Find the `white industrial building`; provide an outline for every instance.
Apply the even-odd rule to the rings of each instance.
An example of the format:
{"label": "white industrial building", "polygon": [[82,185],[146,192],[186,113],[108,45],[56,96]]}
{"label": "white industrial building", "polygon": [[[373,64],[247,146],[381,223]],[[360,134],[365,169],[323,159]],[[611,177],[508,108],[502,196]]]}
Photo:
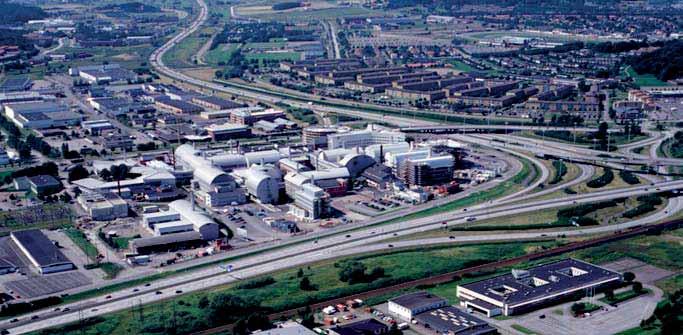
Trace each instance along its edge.
{"label": "white industrial building", "polygon": [[68,106],[63,105],[52,102],[27,102],[23,103],[4,104],[5,115],[20,128],[29,129],[44,129],[56,127],[62,127],[78,125],[84,119],[83,115],[70,111]]}
{"label": "white industrial building", "polygon": [[200,152],[190,145],[185,144],[180,146],[176,149],[175,154],[177,161],[193,171],[193,187],[195,194],[199,200],[203,202],[206,207],[211,208],[221,206],[229,205],[233,203],[243,203],[247,200],[243,190],[239,189],[233,177],[213,165],[212,161],[205,158]]}
{"label": "white industrial building", "polygon": [[200,209],[195,207],[190,201],[184,200],[177,200],[170,203],[168,211],[162,211],[143,214],[142,222],[147,227],[153,231],[156,236],[192,231],[198,232],[203,240],[216,240],[219,236],[219,227],[217,223]]}
{"label": "white industrial building", "polygon": [[86,192],[78,196],[77,201],[81,207],[85,210],[92,219],[98,221],[111,220],[128,216],[128,206],[125,200],[121,199],[118,195],[110,192],[104,193]]}
{"label": "white industrial building", "polygon": [[447,300],[425,291],[418,292],[410,293],[388,300],[388,309],[389,313],[393,314],[406,321],[411,321],[415,315],[423,312],[443,307],[448,306]]}
{"label": "white industrial building", "polygon": [[[104,169],[110,169],[112,165],[126,164],[129,168],[131,173],[140,175],[135,178],[120,181],[121,198],[129,198],[136,194],[144,193],[149,195],[151,200],[171,198],[177,196],[176,183],[176,178],[174,174],[167,170],[153,167],[154,166],[141,166],[130,160],[124,161],[93,161],[93,170],[97,173]],[[74,181],[73,184],[84,190],[99,193],[104,193],[119,192],[119,183],[116,181],[106,181],[90,177]]]}
{"label": "white industrial building", "polygon": [[405,142],[405,134],[399,131],[371,124],[365,130],[361,130],[337,133],[328,135],[327,137],[329,149],[346,148],[351,148],[358,147],[363,148],[371,145],[382,144],[391,144]]}
{"label": "white industrial building", "polygon": [[324,216],[327,209],[329,197],[322,188],[309,183],[310,184],[303,184],[298,192],[294,193],[294,204],[290,205],[289,213],[300,219],[309,220],[315,220]]}
{"label": "white industrial building", "polygon": [[279,194],[281,175],[280,171],[273,166],[268,166],[252,165],[249,169],[235,170],[235,174],[239,178],[246,189],[248,194],[254,199],[261,203],[268,204],[276,204],[279,200]]}

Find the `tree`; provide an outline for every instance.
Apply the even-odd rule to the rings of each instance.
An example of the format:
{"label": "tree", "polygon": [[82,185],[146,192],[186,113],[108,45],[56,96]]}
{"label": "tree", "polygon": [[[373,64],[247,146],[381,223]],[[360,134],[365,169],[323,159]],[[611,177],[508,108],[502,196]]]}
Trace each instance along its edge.
{"label": "tree", "polygon": [[634,273],[630,272],[625,272],[623,275],[623,277],[624,281],[629,282],[631,282],[636,279],[634,278],[636,277]]}
{"label": "tree", "polygon": [[582,314],[585,309],[585,304],[581,302],[576,303],[572,304],[571,309],[572,313],[575,315],[577,315]]}
{"label": "tree", "polygon": [[300,278],[304,276],[304,272],[302,268],[299,268],[297,272],[297,278]]}
{"label": "tree", "polygon": [[300,282],[299,285],[300,289],[304,291],[311,291],[316,289],[311,283],[308,277],[303,277]]}
{"label": "tree", "polygon": [[247,328],[251,331],[261,330],[265,330],[271,328],[272,326],[268,318],[265,314],[261,312],[251,314],[246,320]]}
{"label": "tree", "polygon": [[68,176],[68,182],[71,183],[74,181],[86,178],[90,175],[89,174],[88,170],[83,167],[83,166],[79,164],[74,167],[69,171]]}
{"label": "tree", "polygon": [[121,195],[121,189],[120,184],[121,180],[125,180],[128,174],[129,169],[127,165],[123,164],[119,164],[121,165],[115,165],[110,168],[111,172],[111,178],[117,182],[117,188],[119,196]]}
{"label": "tree", "polygon": [[107,169],[101,169],[98,174],[101,179],[106,180],[110,180],[112,176],[110,171]]}
{"label": "tree", "polygon": [[633,292],[637,294],[638,294],[642,293],[643,289],[643,285],[641,282],[635,281],[637,282],[633,282],[632,287]]}
{"label": "tree", "polygon": [[401,335],[404,333],[399,329],[398,328],[397,323],[392,323],[389,330],[388,335]]}
{"label": "tree", "polygon": [[604,292],[604,294],[606,299],[609,300],[614,300],[615,295],[613,290],[609,289]]}
{"label": "tree", "polygon": [[210,302],[207,296],[202,296],[198,302],[198,307],[202,309],[204,309],[208,307],[210,303]]}
{"label": "tree", "polygon": [[342,269],[341,269],[339,273],[339,277],[340,281],[347,282],[350,284],[353,284],[365,281],[366,277],[365,273],[366,267],[363,263],[356,261],[344,262]]}

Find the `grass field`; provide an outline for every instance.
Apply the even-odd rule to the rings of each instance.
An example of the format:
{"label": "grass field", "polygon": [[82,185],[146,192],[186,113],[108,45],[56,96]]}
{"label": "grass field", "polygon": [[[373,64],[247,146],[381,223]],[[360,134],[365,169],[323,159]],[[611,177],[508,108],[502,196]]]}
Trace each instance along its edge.
{"label": "grass field", "polygon": [[263,65],[264,60],[275,61],[290,60],[295,61],[301,59],[301,53],[297,52],[266,52],[262,53],[248,53],[244,55],[247,60],[258,60],[260,66],[264,66]]}
{"label": "grass field", "polygon": [[630,289],[619,293],[614,294],[614,299],[608,299],[604,297],[598,300],[606,304],[617,304],[634,298],[642,295],[651,293],[651,291],[644,288],[641,292],[637,293]]}
{"label": "grass field", "polygon": [[625,73],[629,76],[634,79],[634,83],[639,87],[646,86],[668,86],[669,84],[656,78],[653,74],[639,74],[633,69],[630,66],[625,69]]}
{"label": "grass field", "polygon": [[212,65],[216,65],[220,62],[227,62],[230,58],[233,53],[238,49],[238,44],[220,44],[214,49],[207,52],[204,57],[205,62]]}
{"label": "grass field", "polygon": [[475,69],[469,65],[461,61],[456,60],[451,62],[452,66],[453,64],[453,69],[463,72],[467,72],[474,71]]}
{"label": "grass field", "polygon": [[536,334],[535,332],[521,325],[517,324],[514,324],[510,327],[522,333],[531,335],[532,334]]}
{"label": "grass field", "polygon": [[207,42],[208,38],[204,37],[199,37],[199,33],[195,33],[177,44],[166,53],[164,55],[163,60],[167,66],[175,68],[180,68],[195,67],[196,65],[192,59],[199,49]]}

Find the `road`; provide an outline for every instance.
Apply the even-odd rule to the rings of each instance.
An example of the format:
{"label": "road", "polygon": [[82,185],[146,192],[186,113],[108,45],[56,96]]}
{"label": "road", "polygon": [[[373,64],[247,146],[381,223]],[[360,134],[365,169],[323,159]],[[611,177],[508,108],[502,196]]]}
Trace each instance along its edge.
{"label": "road", "polygon": [[[231,263],[235,269],[232,273],[228,274],[218,267],[202,269],[194,272],[153,282],[149,287],[136,287],[140,292],[134,292],[130,289],[112,294],[110,299],[101,296],[70,305],[72,312],[66,313],[40,312],[28,314],[24,318],[40,314],[40,319],[25,323],[10,324],[6,321],[0,322],[0,326],[7,327],[14,333],[23,333],[78,320],[79,314],[75,309],[84,308],[81,317],[88,317],[128,308],[133,304],[153,302],[164,299],[177,290],[185,293],[231,283],[240,279],[332,258],[378,250],[377,244],[388,239],[465,223],[468,217],[475,217],[479,220],[516,215],[541,210],[602,201],[651,193],[655,191],[677,190],[683,187],[683,181],[666,181],[653,186],[647,185],[568,196],[557,199],[533,201],[498,206],[494,201],[473,206],[464,211],[450,212],[404,222],[398,222],[375,227],[361,228],[346,235],[339,234],[320,238],[314,243],[302,243],[279,250],[241,258]],[[580,229],[564,229],[553,232],[556,236],[572,234],[590,234],[620,230],[647,223],[641,219],[622,224]],[[667,206],[666,210],[657,212],[657,216],[651,216],[650,220],[662,219],[681,209],[679,199],[674,199]],[[516,238],[531,238],[542,237],[536,233],[527,233]],[[480,241],[486,241],[492,238],[488,235],[483,235]],[[380,248],[389,249],[389,245],[383,244]],[[431,242],[441,243],[445,240],[437,240]],[[162,290],[162,294],[156,294],[156,290]],[[525,200],[523,195],[517,200]]]}

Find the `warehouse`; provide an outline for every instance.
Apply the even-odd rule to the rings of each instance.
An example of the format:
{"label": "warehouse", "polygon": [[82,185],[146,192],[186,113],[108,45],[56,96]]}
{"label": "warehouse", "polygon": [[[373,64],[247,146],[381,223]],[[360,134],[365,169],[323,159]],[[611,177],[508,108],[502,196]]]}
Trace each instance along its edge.
{"label": "warehouse", "polygon": [[407,321],[411,321],[416,314],[442,307],[447,306],[448,302],[445,299],[424,291],[420,291],[399,296],[388,301],[388,311]]}
{"label": "warehouse", "polygon": [[85,192],[77,198],[79,205],[90,215],[92,219],[97,221],[112,220],[119,218],[123,218],[128,216],[128,207],[127,202],[122,199],[117,195],[113,193],[109,193]]}
{"label": "warehouse", "polygon": [[160,236],[148,237],[131,240],[130,245],[133,252],[140,254],[148,254],[158,252],[165,252],[198,247],[202,246],[205,243],[202,239],[200,233],[192,231],[177,233]]}
{"label": "warehouse", "polygon": [[251,132],[247,126],[238,124],[226,123],[221,125],[215,124],[210,125],[205,128],[210,136],[215,141],[222,141],[232,139],[247,137],[251,135]]}
{"label": "warehouse", "polygon": [[243,106],[242,104],[231,101],[214,96],[200,96],[191,98],[191,102],[195,104],[203,107],[208,109],[217,110],[222,110],[238,108]]}
{"label": "warehouse", "polygon": [[6,116],[21,128],[30,129],[43,129],[55,127],[61,127],[78,125],[84,118],[83,115],[70,111],[67,106],[58,104],[53,102],[30,102],[26,103],[5,104],[5,112]]}
{"label": "warehouse", "polygon": [[620,274],[589,263],[573,259],[565,259],[523,270],[513,270],[507,274],[463,285],[457,285],[457,295],[461,305],[483,313],[490,317],[502,314],[507,316],[532,311],[568,299],[582,296],[586,290],[597,291],[615,286],[621,282],[622,278]]}
{"label": "warehouse", "polygon": [[131,71],[123,68],[118,64],[107,64],[103,65],[99,65],[85,66],[77,68],[73,68],[69,70],[69,74],[79,76],[88,82],[92,84],[123,83],[137,80],[137,75]]}
{"label": "warehouse", "polygon": [[16,231],[11,233],[11,238],[16,244],[19,249],[38,270],[41,274],[45,274],[71,270],[75,268],[75,265],[63,255],[61,251],[39,230],[34,229],[32,230]]}
{"label": "warehouse", "polygon": [[157,108],[164,110],[169,111],[176,114],[196,114],[201,113],[204,109],[200,106],[181,100],[172,100],[174,99],[164,97],[156,99],[155,104]]}

